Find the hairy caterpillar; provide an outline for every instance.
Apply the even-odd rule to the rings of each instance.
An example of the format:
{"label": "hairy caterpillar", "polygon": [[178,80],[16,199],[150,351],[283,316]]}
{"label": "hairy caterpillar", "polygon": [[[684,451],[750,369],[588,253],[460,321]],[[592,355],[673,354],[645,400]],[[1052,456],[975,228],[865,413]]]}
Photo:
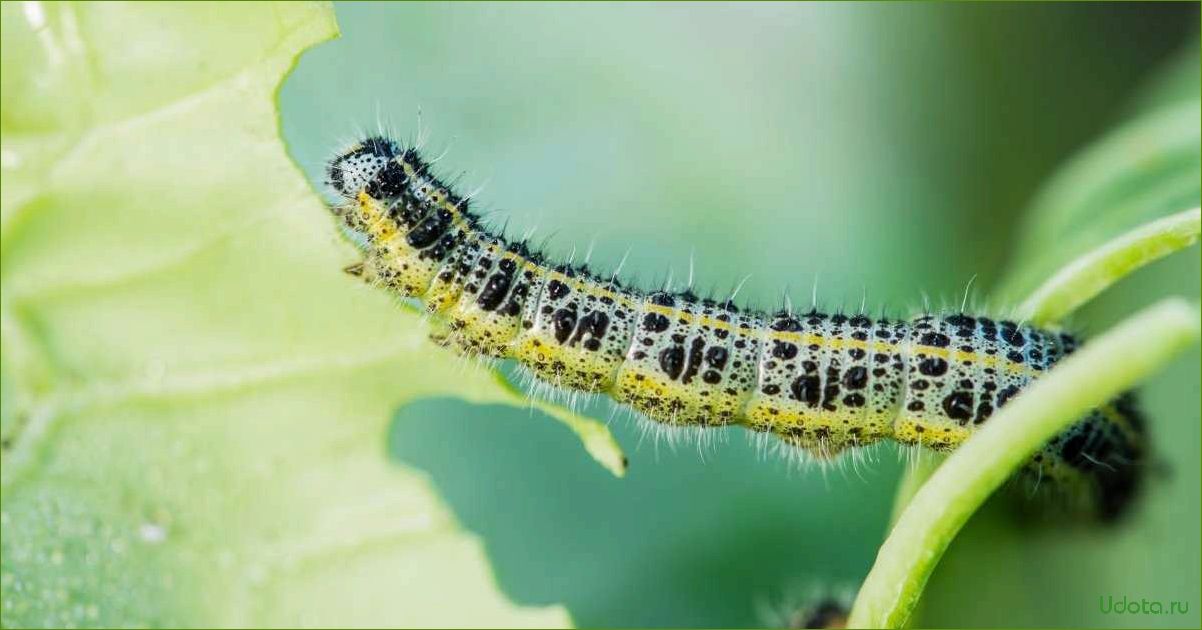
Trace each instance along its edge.
{"label": "hairy caterpillar", "polygon": [[[697,298],[689,292],[643,292],[594,275],[583,267],[551,263],[525,245],[489,231],[468,209],[468,203],[439,181],[414,149],[404,149],[391,139],[373,136],[336,155],[328,164],[329,183],[344,201],[331,207],[347,229],[365,243],[365,260],[347,270],[400,295],[419,299],[442,325],[433,338],[462,354],[515,359],[548,384],[577,391],[606,394],[658,422],[676,426],[742,425],[753,431],[769,433],[822,459],[885,439],[942,450],[953,450],[1021,389],[1077,346],[1068,334],[960,313],[921,316],[905,321],[875,320],[864,315],[744,311],[731,303]],[[1027,465],[1027,474],[1087,498],[1092,509],[1106,519],[1122,513],[1140,485],[1144,425],[1128,394],[1097,409],[1047,444]]]}

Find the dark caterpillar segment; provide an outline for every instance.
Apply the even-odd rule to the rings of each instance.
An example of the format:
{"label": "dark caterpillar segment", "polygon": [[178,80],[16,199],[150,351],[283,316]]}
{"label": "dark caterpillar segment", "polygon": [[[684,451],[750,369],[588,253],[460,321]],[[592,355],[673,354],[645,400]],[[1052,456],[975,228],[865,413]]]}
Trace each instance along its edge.
{"label": "dark caterpillar segment", "polygon": [[[507,357],[512,340],[520,333],[520,308],[528,297],[512,295],[518,262],[499,240],[492,239],[484,244],[474,266],[466,277],[462,292],[457,302],[446,314],[455,334],[448,339],[452,345],[466,354],[479,354],[495,357]],[[516,307],[498,308],[511,299],[517,303]]]}
{"label": "dark caterpillar segment", "polygon": [[914,332],[907,350],[907,384],[903,411],[894,429],[899,441],[926,445],[945,450],[958,445],[1012,396],[1061,355],[1056,337],[1043,335],[1028,328],[1018,329],[1011,321],[1000,324],[986,318],[958,314],[943,317],[924,316],[914,320]]}
{"label": "dark caterpillar segment", "polygon": [[901,413],[906,386],[906,378],[901,350],[906,346],[910,328],[905,322],[883,320],[874,321],[869,338],[871,345],[867,351],[867,363],[871,377],[870,411],[864,429],[869,439],[893,436],[893,420]]}
{"label": "dark caterpillar segment", "polygon": [[1141,464],[1146,458],[1143,432],[1137,427],[1142,425],[1142,416],[1135,407],[1133,394],[1128,393],[1094,411],[1084,419],[1074,424],[1047,444],[1033,458],[1028,467],[1032,477],[1047,483],[1049,489],[1068,502],[1079,503],[1106,520],[1116,519],[1127,509],[1140,490],[1144,477]]}
{"label": "dark caterpillar segment", "polygon": [[824,367],[821,325],[826,316],[814,313],[807,317],[808,323],[788,313],[778,313],[770,317],[753,323],[754,329],[771,331],[784,338],[773,338],[769,335],[761,335],[759,340],[760,352],[757,358],[757,379],[756,388],[747,404],[745,413],[749,425],[758,430],[775,433],[798,446],[820,446],[812,436],[814,427],[807,427],[807,420],[819,417],[823,386],[821,371]]}
{"label": "dark caterpillar segment", "polygon": [[579,345],[594,352],[599,349],[600,340],[604,339],[609,325],[609,315],[601,310],[593,310],[581,317],[571,334],[568,345],[573,346]]}
{"label": "dark caterpillar segment", "polygon": [[974,336],[962,337],[957,334],[957,327],[934,315],[926,315],[913,320],[914,330],[902,355],[906,358],[907,384],[904,400],[904,413],[900,415],[895,425],[895,434],[899,441],[921,444],[944,450],[954,447],[969,436],[972,430],[969,424],[973,415],[976,358],[975,351],[960,361],[957,351],[961,346],[953,344],[953,335],[959,344],[972,345]]}
{"label": "dark caterpillar segment", "polygon": [[[619,370],[613,392],[615,399],[630,405],[654,419],[668,424],[701,426],[732,423],[738,420],[754,379],[754,350],[749,351],[754,331],[753,325],[733,308],[710,301],[699,302],[686,293],[676,296],[656,292],[642,300],[632,341],[624,363]],[[689,396],[679,396],[676,391],[690,391]]]}
{"label": "dark caterpillar segment", "polygon": [[434,314],[445,312],[457,303],[464,287],[482,251],[481,246],[475,240],[468,238],[462,227],[456,227],[453,246],[448,247],[448,253],[436,273],[423,298],[427,311]]}
{"label": "dark caterpillar segment", "polygon": [[451,215],[449,211],[439,208],[424,218],[408,231],[405,237],[408,245],[418,250],[426,250],[436,243],[450,227],[451,221]]}
{"label": "dark caterpillar segment", "polygon": [[[768,338],[764,340],[759,361],[759,385],[747,407],[748,422],[755,428],[776,433],[789,442],[821,457],[832,457],[848,447],[866,445],[890,435],[901,383],[886,363],[876,363],[874,345],[887,345],[892,335],[877,337],[877,324],[865,316],[829,315],[811,312],[796,316],[780,312],[767,324]],[[882,349],[881,355],[888,357],[892,352]]]}
{"label": "dark caterpillar segment", "polygon": [[[871,408],[870,402],[874,394],[872,387],[874,379],[870,369],[869,349],[857,344],[841,350],[845,364],[839,382],[841,390],[839,401],[847,411],[847,416],[844,420],[845,424],[850,424],[849,428],[864,429],[869,418],[867,413]],[[850,340],[867,344],[873,325],[872,320],[862,315],[851,316],[843,325]]]}
{"label": "dark caterpillar segment", "polygon": [[[399,152],[394,144],[374,138],[333,159],[329,181],[348,201],[334,209],[348,230],[364,235],[369,243],[361,273],[366,280],[420,299],[447,324],[439,340],[464,354],[514,358],[546,382],[559,387],[609,394],[658,422],[681,426],[739,424],[777,436],[822,458],[885,438],[949,451],[957,446],[1077,344],[1071,336],[965,314],[924,315],[908,322],[876,320],[861,315],[740,312],[728,304],[699,300],[690,293],[644,293],[595,277],[585,268],[549,265],[523,246],[486,232],[459,199],[429,173],[428,167],[411,151]],[[1086,496],[1102,516],[1118,515],[1138,489],[1144,440],[1142,420],[1127,397],[1097,409],[1044,447],[1027,466],[1033,476]]]}
{"label": "dark caterpillar segment", "polygon": [[631,406],[657,421],[675,425],[699,425],[700,400],[671,395],[672,391],[685,388],[681,378],[685,371],[693,336],[698,333],[691,324],[699,313],[697,305],[659,291],[639,299],[636,319],[639,323],[624,361],[618,371],[613,391],[615,399]]}
{"label": "dark caterpillar segment", "polygon": [[613,385],[617,370],[629,348],[636,315],[635,308],[615,301],[613,287],[588,290],[583,275],[566,268],[552,269],[532,264],[527,266],[524,272],[530,274],[533,297],[522,311],[521,331],[510,347],[510,354],[544,380],[555,385],[591,392],[606,391]]}
{"label": "dark caterpillar segment", "polygon": [[405,189],[408,177],[401,164],[393,160],[389,160],[378,175],[367,185],[366,192],[375,199],[392,199],[398,197]]}

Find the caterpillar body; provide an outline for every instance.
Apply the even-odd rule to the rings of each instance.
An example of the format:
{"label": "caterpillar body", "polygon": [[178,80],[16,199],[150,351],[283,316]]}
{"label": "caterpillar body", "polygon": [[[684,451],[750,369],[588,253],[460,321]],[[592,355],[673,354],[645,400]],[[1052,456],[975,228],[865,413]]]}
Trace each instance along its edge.
{"label": "caterpillar body", "polygon": [[[586,268],[548,262],[541,254],[486,229],[461,198],[435,177],[418,153],[384,137],[371,137],[337,154],[327,166],[328,183],[344,199],[331,210],[364,245],[364,261],[347,269],[370,283],[419,300],[442,326],[432,337],[462,354],[514,359],[551,386],[607,395],[660,423],[677,426],[742,425],[753,431],[768,433],[821,459],[886,439],[947,451],[969,438],[999,408],[1077,346],[1069,334],[955,312],[893,321],[858,315],[746,311],[731,303],[697,298],[689,292],[641,291],[592,274]],[[1090,510],[1103,517],[1115,517],[1129,505],[1140,484],[1145,428],[1129,394],[1093,411],[1043,447],[1026,465],[1028,475],[1087,499]]]}

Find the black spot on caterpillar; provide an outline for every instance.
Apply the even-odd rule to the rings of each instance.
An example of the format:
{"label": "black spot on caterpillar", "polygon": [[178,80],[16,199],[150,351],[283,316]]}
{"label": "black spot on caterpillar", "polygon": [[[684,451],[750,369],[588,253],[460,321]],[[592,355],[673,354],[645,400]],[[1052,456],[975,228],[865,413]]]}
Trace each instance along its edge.
{"label": "black spot on caterpillar", "polygon": [[[551,386],[605,394],[656,421],[675,426],[739,425],[771,435],[823,459],[885,439],[947,451],[959,445],[1027,385],[1077,346],[1067,334],[961,313],[920,316],[907,321],[874,320],[862,315],[743,311],[731,303],[697,298],[689,292],[645,292],[593,275],[587,268],[552,264],[539,253],[488,230],[471,211],[468,203],[435,177],[418,153],[386,138],[372,137],[335,156],[328,165],[328,182],[345,201],[331,207],[346,228],[365,243],[365,261],[350,268],[369,282],[420,302],[446,327],[435,338],[462,354],[515,359]],[[1144,424],[1128,393],[1088,414],[1050,442],[1028,462],[1025,473],[1045,484],[1089,497],[1091,507],[1103,518],[1116,517],[1128,506],[1140,485],[1145,444]]]}

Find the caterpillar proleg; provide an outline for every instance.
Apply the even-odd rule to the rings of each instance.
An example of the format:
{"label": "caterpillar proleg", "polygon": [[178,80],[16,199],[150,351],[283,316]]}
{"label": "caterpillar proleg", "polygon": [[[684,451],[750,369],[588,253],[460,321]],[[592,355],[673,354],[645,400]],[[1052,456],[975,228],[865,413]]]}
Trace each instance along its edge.
{"label": "caterpillar proleg", "polygon": [[[727,300],[700,299],[690,292],[641,291],[574,265],[552,263],[537,251],[489,230],[469,209],[469,203],[442,183],[419,154],[385,137],[371,137],[337,154],[328,165],[329,184],[343,199],[331,209],[364,247],[364,261],[347,270],[375,285],[420,301],[440,325],[434,339],[461,354],[514,359],[551,386],[607,395],[658,423],[692,427],[734,425],[769,434],[822,460],[886,439],[945,451],[954,449],[1028,384],[1077,347],[1071,335],[963,313],[925,314],[906,320],[875,319],[864,315],[748,311]],[[1048,443],[1027,465],[1027,473],[1044,482],[1084,496],[1097,514],[1108,519],[1122,513],[1140,485],[1145,440],[1142,418],[1127,394],[1095,410]]]}

